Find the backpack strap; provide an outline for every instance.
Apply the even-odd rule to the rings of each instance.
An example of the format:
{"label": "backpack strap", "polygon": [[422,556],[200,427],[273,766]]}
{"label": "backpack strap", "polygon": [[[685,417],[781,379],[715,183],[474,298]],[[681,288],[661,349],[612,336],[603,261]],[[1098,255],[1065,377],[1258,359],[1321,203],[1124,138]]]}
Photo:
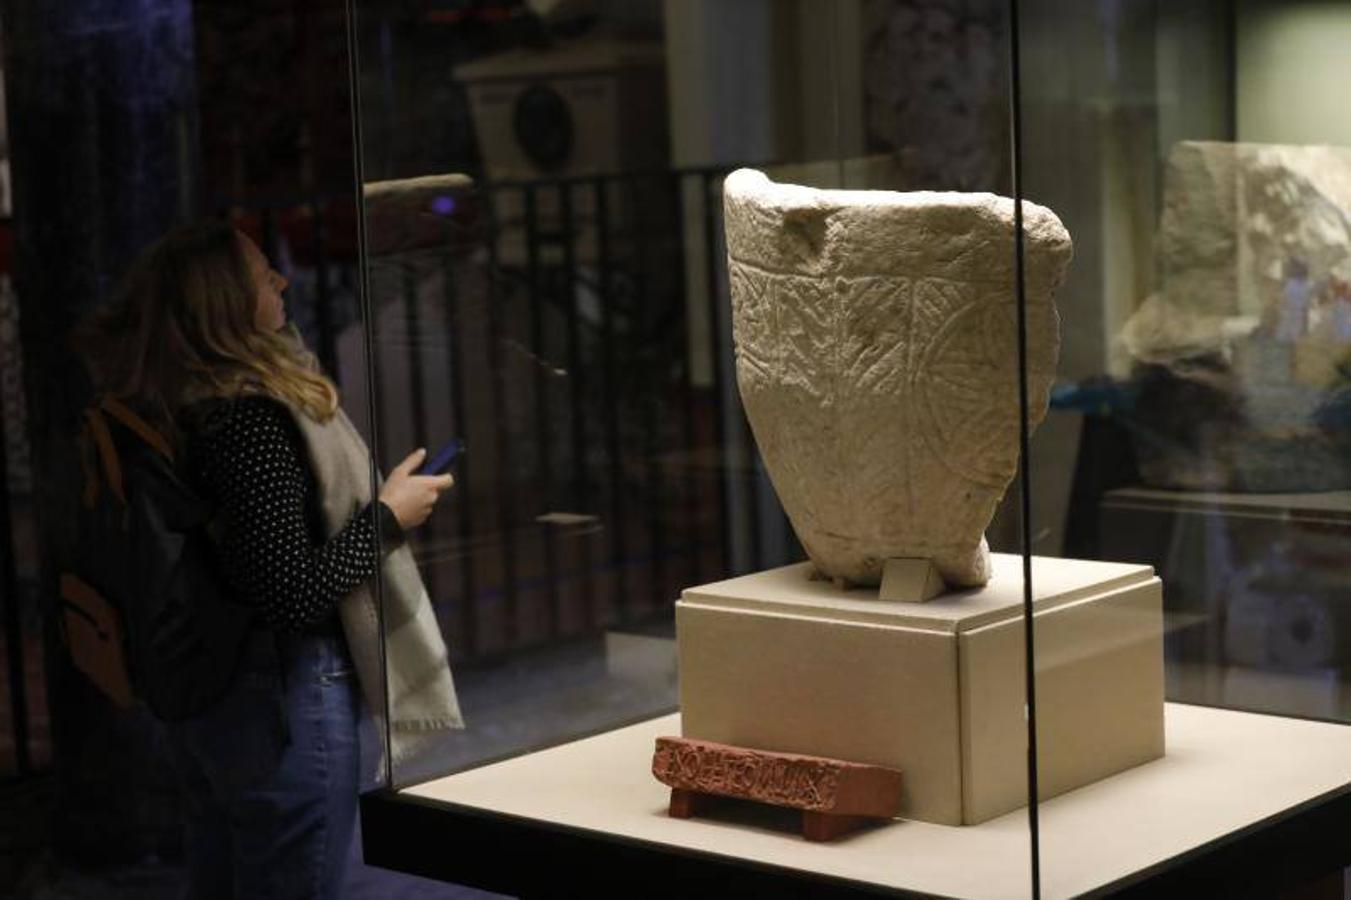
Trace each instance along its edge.
{"label": "backpack strap", "polygon": [[114,396],[105,395],[84,412],[85,426],[80,437],[81,455],[85,478],[84,504],[91,509],[97,500],[100,484],[92,456],[96,454],[100,463],[105,482],[122,503],[126,503],[124,472],[109,423],[109,418],[126,428],[172,464],[174,460],[173,449],[166,437]]}
{"label": "backpack strap", "polygon": [[170,463],[174,462],[174,454],[171,446],[166,437],[115,397],[111,395],[105,395],[101,400],[99,406],[116,420],[135,434]]}
{"label": "backpack strap", "polygon": [[76,575],[63,572],[60,577],[61,613],[60,623],[62,635],[75,666],[87,675],[93,684],[110,697],[119,708],[130,708],[135,701],[126,655],[125,636],[120,614],[100,593]]}
{"label": "backpack strap", "polygon": [[99,486],[93,455],[94,453],[87,427],[81,429],[78,438],[78,447],[81,467],[84,478],[84,488],[82,494],[82,500],[86,509],[92,509],[97,501]]}
{"label": "backpack strap", "polygon": [[[84,411],[86,429],[101,462],[107,485],[125,505],[126,499],[123,472],[119,455],[106,419],[98,406]],[[87,483],[85,495],[87,504],[91,498],[97,498],[98,484],[96,480],[91,488]]]}

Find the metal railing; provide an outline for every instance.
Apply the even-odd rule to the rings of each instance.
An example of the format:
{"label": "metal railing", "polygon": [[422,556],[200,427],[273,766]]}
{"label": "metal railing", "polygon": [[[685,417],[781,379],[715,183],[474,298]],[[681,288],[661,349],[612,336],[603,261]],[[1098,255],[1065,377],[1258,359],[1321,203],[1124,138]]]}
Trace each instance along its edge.
{"label": "metal railing", "polygon": [[[490,656],[522,646],[666,615],[680,587],[786,561],[795,545],[762,471],[731,377],[730,323],[719,208],[722,167],[681,171],[489,184],[460,205],[478,205],[467,221],[446,219],[435,272],[426,265],[430,249],[419,245],[385,257],[374,307],[402,306],[400,325],[375,334],[382,432],[401,424],[418,445],[428,441],[431,398],[450,397],[449,428],[471,448],[458,466],[455,499],[420,542],[420,559],[463,658]],[[436,316],[446,323],[446,383],[429,385],[424,334]],[[408,373],[396,387],[387,382],[395,362]],[[478,338],[487,342],[479,353],[469,346]]]}

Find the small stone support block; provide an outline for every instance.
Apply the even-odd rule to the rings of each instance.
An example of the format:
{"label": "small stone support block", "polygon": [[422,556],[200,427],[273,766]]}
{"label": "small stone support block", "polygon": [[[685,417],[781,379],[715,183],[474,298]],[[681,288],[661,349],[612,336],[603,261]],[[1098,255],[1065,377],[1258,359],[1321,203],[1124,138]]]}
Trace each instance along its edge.
{"label": "small stone support block", "polygon": [[802,828],[804,839],[814,842],[829,842],[873,823],[875,819],[861,816],[839,815],[809,811],[802,811]]}
{"label": "small stone support block", "polygon": [[885,561],[877,599],[884,601],[923,602],[945,593],[946,585],[937,569],[928,558],[893,558]]}
{"label": "small stone support block", "polygon": [[660,737],[657,741],[652,767],[655,778],[672,788],[669,812],[672,817],[687,818],[701,813],[716,796],[732,797],[803,810],[803,835],[810,841],[829,841],[878,819],[889,819],[898,814],[901,798],[901,772],[887,768],[832,759],[759,750],[676,737]]}

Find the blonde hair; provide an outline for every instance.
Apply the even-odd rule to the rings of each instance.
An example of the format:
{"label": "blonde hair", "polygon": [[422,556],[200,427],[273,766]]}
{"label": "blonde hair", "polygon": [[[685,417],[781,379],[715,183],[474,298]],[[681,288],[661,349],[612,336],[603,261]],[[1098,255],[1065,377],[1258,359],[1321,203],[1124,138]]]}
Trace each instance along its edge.
{"label": "blonde hair", "polygon": [[146,250],[131,267],[109,309],[97,315],[76,338],[91,366],[99,389],[120,398],[174,433],[176,413],[193,401],[211,396],[230,397],[262,392],[321,422],[331,419],[338,406],[338,392],[292,329],[270,334],[256,327],[257,295],[238,233],[228,223],[211,221],[174,229]]}

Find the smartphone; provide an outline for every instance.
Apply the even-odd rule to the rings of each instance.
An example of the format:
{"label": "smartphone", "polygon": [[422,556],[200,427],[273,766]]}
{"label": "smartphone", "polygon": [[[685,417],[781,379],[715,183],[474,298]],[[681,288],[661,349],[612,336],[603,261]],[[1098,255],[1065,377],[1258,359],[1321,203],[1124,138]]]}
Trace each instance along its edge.
{"label": "smartphone", "polygon": [[418,471],[419,475],[427,476],[438,475],[446,472],[458,457],[466,448],[463,440],[456,437],[438,449]]}

